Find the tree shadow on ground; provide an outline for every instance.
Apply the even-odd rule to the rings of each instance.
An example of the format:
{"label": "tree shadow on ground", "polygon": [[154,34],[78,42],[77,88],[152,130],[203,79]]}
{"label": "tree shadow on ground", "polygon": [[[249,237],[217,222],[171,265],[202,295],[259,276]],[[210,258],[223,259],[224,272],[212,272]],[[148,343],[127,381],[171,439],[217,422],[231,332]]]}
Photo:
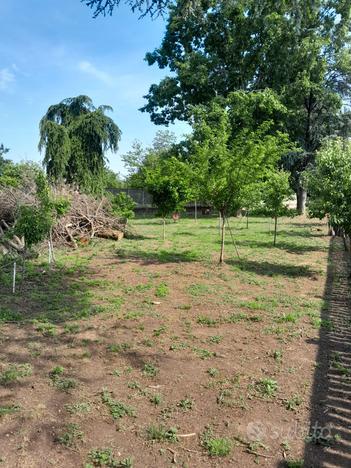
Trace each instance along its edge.
{"label": "tree shadow on ground", "polygon": [[187,231],[180,231],[182,232],[176,232],[172,234],[175,236],[198,236],[195,233]]}
{"label": "tree shadow on ground", "polygon": [[296,254],[300,254],[327,250],[319,245],[298,244],[282,240],[278,237],[277,241],[276,246],[273,246],[273,240],[252,240],[248,239],[242,240],[236,240],[237,247],[247,247],[261,249],[261,248],[268,249],[278,249],[283,250],[289,253]]}
{"label": "tree shadow on ground", "polygon": [[153,264],[187,262],[193,262],[201,260],[200,256],[194,251],[188,250],[181,252],[174,252],[161,249],[156,251],[144,250],[132,250],[120,248],[116,251],[115,255],[122,261],[135,262],[141,262],[144,264]]}
{"label": "tree shadow on ground", "polygon": [[288,223],[299,228],[304,229],[308,228],[309,229],[313,227],[321,227],[319,226],[323,225],[323,221],[315,221],[317,222],[302,223],[298,222],[294,222]]}
{"label": "tree shadow on ground", "polygon": [[54,266],[50,268],[46,265],[36,265],[29,263],[24,271],[19,271],[15,295],[12,292],[12,271],[3,269],[0,274],[0,294],[1,298],[0,309],[0,322],[19,322],[37,319],[42,321],[57,322],[57,323],[91,316],[97,314],[98,310],[91,302],[91,294],[89,290],[89,285],[84,278],[87,274],[87,268],[82,266],[78,267],[72,267]]}
{"label": "tree shadow on ground", "polygon": [[[304,461],[304,468],[320,468],[332,466],[351,467],[351,302],[349,273],[350,269],[350,262],[349,255],[345,253],[340,239],[333,239],[330,244],[328,270],[324,296],[326,304],[321,313],[322,324],[318,341],[317,363],[315,372],[310,405],[311,411],[310,416],[309,427],[299,433],[307,435],[305,446]],[[277,466],[282,467],[287,465],[283,461]]]}
{"label": "tree shadow on ground", "polygon": [[125,235],[125,239],[132,240],[150,240],[157,239],[157,237],[155,236],[146,236],[134,233],[135,232],[130,232]]}
{"label": "tree shadow on ground", "polygon": [[304,265],[294,265],[274,263],[269,262],[265,261],[257,261],[245,259],[237,260],[227,260],[226,262],[227,264],[235,266],[235,268],[241,271],[253,273],[264,276],[285,276],[293,278],[301,277],[312,278],[316,278],[317,272],[313,270],[309,267]]}
{"label": "tree shadow on ground", "polygon": [[317,231],[319,232],[308,230],[300,230],[302,231],[294,230],[290,230],[292,231],[286,230],[280,230],[278,233],[278,241],[280,236],[285,237],[297,237],[312,238],[316,238],[325,237],[326,235],[327,234],[325,230],[321,229]]}

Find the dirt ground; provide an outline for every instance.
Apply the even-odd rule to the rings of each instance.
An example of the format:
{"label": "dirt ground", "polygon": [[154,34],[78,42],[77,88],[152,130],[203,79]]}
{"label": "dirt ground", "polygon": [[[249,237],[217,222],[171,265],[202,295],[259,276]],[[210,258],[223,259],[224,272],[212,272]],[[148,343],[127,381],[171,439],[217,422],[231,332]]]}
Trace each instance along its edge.
{"label": "dirt ground", "polygon": [[4,272],[0,289],[0,466],[25,468],[114,466],[127,467],[252,467],[258,465],[272,467],[309,467],[350,466],[351,419],[350,414],[350,299],[347,261],[339,240],[329,241],[324,223],[304,219],[284,220],[276,249],[271,248],[272,235],[266,230],[266,220],[256,219],[246,231],[242,224],[235,229],[241,260],[234,257],[230,238],[227,243],[227,263],[220,267],[216,261],[219,242],[215,220],[199,220],[195,228],[191,219],[168,225],[168,240],[164,243],[158,239],[160,226],[154,221],[135,221],[135,237],[117,244],[101,242],[75,252],[58,252],[58,265],[50,269],[40,258],[27,266],[14,297],[9,290],[9,276]]}

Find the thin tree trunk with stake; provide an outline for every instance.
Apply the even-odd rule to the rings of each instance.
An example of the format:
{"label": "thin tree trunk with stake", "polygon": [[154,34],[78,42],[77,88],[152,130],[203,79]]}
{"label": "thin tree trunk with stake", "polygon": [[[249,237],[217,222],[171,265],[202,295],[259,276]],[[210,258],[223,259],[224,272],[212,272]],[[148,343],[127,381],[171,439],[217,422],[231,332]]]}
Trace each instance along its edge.
{"label": "thin tree trunk with stake", "polygon": [[166,220],[167,219],[163,218],[163,238],[164,242],[166,238]]}
{"label": "thin tree trunk with stake", "polygon": [[221,228],[221,249],[219,262],[221,265],[224,261],[224,251],[225,233],[225,216],[223,211],[221,214],[221,221],[222,219]]}
{"label": "thin tree trunk with stake", "polygon": [[276,246],[277,230],[278,218],[276,215],[274,219],[275,220],[274,235],[274,246]]}

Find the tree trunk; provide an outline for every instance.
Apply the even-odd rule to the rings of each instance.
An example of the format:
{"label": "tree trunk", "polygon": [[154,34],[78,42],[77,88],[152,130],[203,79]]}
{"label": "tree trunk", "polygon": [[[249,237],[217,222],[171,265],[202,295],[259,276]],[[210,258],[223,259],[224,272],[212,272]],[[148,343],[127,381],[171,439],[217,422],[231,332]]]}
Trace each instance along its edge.
{"label": "tree trunk", "polygon": [[166,220],[167,219],[163,218],[163,238],[164,242],[166,238]]}
{"label": "tree trunk", "polygon": [[248,230],[249,226],[249,211],[247,211],[246,214],[246,227]]}
{"label": "tree trunk", "polygon": [[277,230],[278,219],[276,215],[274,219],[275,220],[274,235],[274,246],[276,246]]}
{"label": "tree trunk", "polygon": [[305,214],[305,210],[307,197],[307,193],[305,189],[299,186],[296,194],[297,196],[297,208],[298,214]]}
{"label": "tree trunk", "polygon": [[225,216],[223,211],[221,214],[221,221],[222,219],[221,228],[221,249],[219,262],[221,265],[224,261],[224,251],[225,233]]}

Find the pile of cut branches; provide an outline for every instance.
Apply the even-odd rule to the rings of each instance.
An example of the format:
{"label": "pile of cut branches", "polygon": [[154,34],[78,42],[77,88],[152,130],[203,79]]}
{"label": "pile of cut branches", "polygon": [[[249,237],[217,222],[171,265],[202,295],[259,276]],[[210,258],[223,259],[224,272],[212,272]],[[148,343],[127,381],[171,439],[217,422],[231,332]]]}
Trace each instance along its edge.
{"label": "pile of cut branches", "polygon": [[[109,200],[105,197],[97,199],[89,195],[82,194],[66,185],[52,190],[52,197],[54,204],[59,200],[66,200],[68,208],[62,215],[55,217],[50,236],[54,245],[78,248],[79,243],[84,244],[88,243],[91,238],[98,237],[119,240],[124,236],[126,224],[113,215]],[[25,239],[16,235],[16,221],[20,207],[24,206],[35,207],[39,205],[39,201],[34,190],[26,190],[10,187],[0,187],[0,253],[6,254],[11,253],[24,254],[26,250]]]}
{"label": "pile of cut branches", "polygon": [[57,195],[61,197],[64,196],[70,200],[70,207],[68,212],[57,220],[52,231],[52,239],[55,244],[62,245],[69,245],[76,248],[79,243],[87,243],[92,238],[96,237],[119,240],[124,236],[125,228],[125,223],[113,215],[109,200],[105,196],[100,199],[96,199],[90,195],[82,194],[76,191],[61,188]]}

